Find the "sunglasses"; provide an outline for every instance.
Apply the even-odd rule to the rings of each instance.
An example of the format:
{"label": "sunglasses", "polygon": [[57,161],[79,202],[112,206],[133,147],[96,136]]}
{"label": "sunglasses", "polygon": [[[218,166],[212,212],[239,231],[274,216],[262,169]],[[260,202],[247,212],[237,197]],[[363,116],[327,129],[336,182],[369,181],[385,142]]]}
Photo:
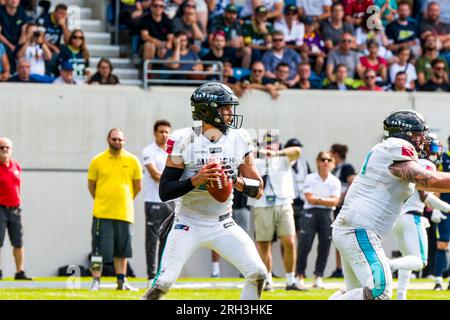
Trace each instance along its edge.
{"label": "sunglasses", "polygon": [[124,141],[124,139],[116,138],[111,138],[112,141],[120,141],[118,142]]}
{"label": "sunglasses", "polygon": [[254,69],[251,71],[257,73],[264,72],[264,70],[258,69]]}
{"label": "sunglasses", "polygon": [[332,159],[330,158],[321,158],[320,161],[323,162],[332,162]]}
{"label": "sunglasses", "polygon": [[366,76],[365,79],[375,79],[375,76]]}
{"label": "sunglasses", "polygon": [[72,39],[77,39],[84,40],[84,37],[82,36],[73,36]]}
{"label": "sunglasses", "polygon": [[282,38],[277,38],[272,40],[274,41],[272,42],[281,42],[285,40]]}
{"label": "sunglasses", "polygon": [[11,148],[8,146],[0,146],[0,150],[1,149],[7,150]]}
{"label": "sunglasses", "polygon": [[346,42],[349,43],[353,41],[350,39],[343,39],[342,42]]}
{"label": "sunglasses", "polygon": [[435,67],[434,69],[438,71],[442,71],[445,70],[445,67]]}
{"label": "sunglasses", "polygon": [[157,8],[164,8],[164,5],[163,4],[159,4],[158,6],[158,4],[154,4],[153,6],[152,4],[152,7]]}
{"label": "sunglasses", "polygon": [[186,6],[185,4],[185,7],[196,8],[196,5],[191,4],[187,4]]}

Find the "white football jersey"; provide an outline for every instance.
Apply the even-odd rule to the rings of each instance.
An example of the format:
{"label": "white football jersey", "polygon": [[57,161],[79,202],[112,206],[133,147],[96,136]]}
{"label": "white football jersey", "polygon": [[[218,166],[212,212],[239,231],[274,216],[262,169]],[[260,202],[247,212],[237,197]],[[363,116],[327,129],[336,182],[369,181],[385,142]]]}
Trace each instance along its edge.
{"label": "white football jersey", "polygon": [[[418,191],[415,191],[411,197],[405,204],[402,209],[402,213],[405,213],[410,211],[414,211],[423,212],[424,208],[425,208],[425,204],[421,201],[420,196]],[[427,159],[419,159],[418,162],[424,169],[429,170],[433,172],[437,171],[436,167],[434,163]]]}
{"label": "white football jersey", "polygon": [[360,228],[370,230],[374,232],[380,237],[384,237],[392,228],[401,211],[404,204],[409,198],[415,190],[415,185],[392,175],[389,169],[390,165],[398,161],[418,161],[417,153],[413,145],[403,139],[393,138],[389,138],[374,146],[368,154],[361,170],[351,185],[346,195],[343,206],[338,216],[332,226],[335,228],[352,228],[356,229]]}
{"label": "white football jersey", "polygon": [[[174,131],[167,143],[167,153],[172,156],[177,156],[181,157],[184,165],[184,170],[181,180],[189,179],[193,176],[206,164],[211,161],[220,161],[221,164],[228,164],[236,173],[239,166],[243,162],[246,155],[253,151],[253,143],[247,131],[243,129],[229,129],[226,135],[222,135],[218,141],[212,142],[201,133],[201,127],[194,128],[190,127]],[[176,213],[179,215],[221,216],[232,211],[232,206],[233,192],[225,202],[220,202],[214,199],[206,189],[205,185],[200,186],[181,197],[176,207]]]}

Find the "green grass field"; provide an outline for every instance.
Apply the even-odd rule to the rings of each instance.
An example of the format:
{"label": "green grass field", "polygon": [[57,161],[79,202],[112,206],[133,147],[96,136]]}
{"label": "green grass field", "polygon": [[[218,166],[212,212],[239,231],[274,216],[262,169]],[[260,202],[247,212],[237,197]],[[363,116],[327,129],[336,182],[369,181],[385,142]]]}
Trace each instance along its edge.
{"label": "green grass field", "polygon": [[[113,289],[103,289],[97,292],[93,292],[83,289],[40,289],[4,288],[0,288],[0,300],[139,300],[146,290],[143,289],[136,292],[117,291]],[[173,288],[165,298],[172,300],[235,300],[239,299],[240,293],[240,289],[185,289]],[[337,290],[319,290],[315,289],[305,292],[300,292],[286,291],[283,289],[279,289],[272,292],[263,292],[262,300],[328,300],[326,299]],[[429,289],[422,289],[418,290],[408,290],[408,300],[450,300],[450,291],[447,290],[436,292]],[[188,279],[179,279],[178,283],[185,282],[239,282],[243,279],[208,279],[190,278]],[[424,284],[424,288],[432,288],[432,280],[421,279],[419,280],[412,280],[410,284]],[[65,282],[68,278],[39,278],[35,282]],[[104,278],[101,282],[112,284],[114,283],[114,278]],[[130,279],[130,282],[145,281],[145,279]],[[86,282],[90,282],[91,278],[84,278],[80,281]],[[327,280],[324,283],[331,282],[338,282],[338,279]],[[396,292],[394,289],[394,300],[396,296]],[[11,280],[6,277],[5,281]]]}

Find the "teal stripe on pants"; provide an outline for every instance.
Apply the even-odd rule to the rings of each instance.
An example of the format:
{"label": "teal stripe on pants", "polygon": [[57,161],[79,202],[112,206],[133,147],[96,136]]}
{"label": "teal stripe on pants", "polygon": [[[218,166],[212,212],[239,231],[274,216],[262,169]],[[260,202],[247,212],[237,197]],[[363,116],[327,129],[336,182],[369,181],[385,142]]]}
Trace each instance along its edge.
{"label": "teal stripe on pants", "polygon": [[383,266],[374,249],[368,237],[366,230],[362,229],[356,229],[355,233],[357,241],[367,260],[370,266],[372,274],[374,281],[374,287],[372,290],[372,294],[374,298],[378,298],[384,292],[386,285],[386,280]]}
{"label": "teal stripe on pants", "polygon": [[421,258],[424,264],[428,263],[427,262],[427,256],[425,255],[424,240],[424,236],[422,232],[421,216],[417,215],[412,215],[414,216],[414,220],[419,239],[420,248]]}

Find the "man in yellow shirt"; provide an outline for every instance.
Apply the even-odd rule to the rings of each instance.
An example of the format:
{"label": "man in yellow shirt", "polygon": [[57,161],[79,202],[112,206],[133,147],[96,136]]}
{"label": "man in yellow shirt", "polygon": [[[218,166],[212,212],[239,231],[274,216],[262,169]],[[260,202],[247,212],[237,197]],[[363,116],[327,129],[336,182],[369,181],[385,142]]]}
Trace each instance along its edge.
{"label": "man in yellow shirt", "polygon": [[127,266],[127,258],[131,258],[132,254],[131,241],[132,236],[131,225],[134,221],[134,213],[133,200],[141,189],[142,169],[138,158],[124,149],[125,139],[124,133],[120,129],[114,128],[109,131],[107,138],[109,149],[95,156],[91,161],[88,173],[88,189],[94,200],[92,232],[92,253],[91,268],[93,276],[92,290],[99,290],[102,264],[113,261],[117,277],[118,290],[137,290],[128,284],[125,277]]}

